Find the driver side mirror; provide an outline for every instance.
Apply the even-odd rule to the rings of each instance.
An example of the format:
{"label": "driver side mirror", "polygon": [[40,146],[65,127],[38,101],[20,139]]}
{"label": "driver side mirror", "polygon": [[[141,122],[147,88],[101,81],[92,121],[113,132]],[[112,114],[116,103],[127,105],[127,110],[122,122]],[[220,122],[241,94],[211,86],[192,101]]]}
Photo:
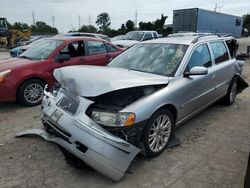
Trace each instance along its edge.
{"label": "driver side mirror", "polygon": [[208,73],[208,68],[204,67],[197,66],[192,68],[191,69],[189,72],[185,72],[184,75],[184,77],[187,77],[197,75],[207,75]]}
{"label": "driver side mirror", "polygon": [[70,55],[66,54],[62,54],[58,55],[55,59],[57,61],[61,63],[63,63],[63,62],[71,59]]}

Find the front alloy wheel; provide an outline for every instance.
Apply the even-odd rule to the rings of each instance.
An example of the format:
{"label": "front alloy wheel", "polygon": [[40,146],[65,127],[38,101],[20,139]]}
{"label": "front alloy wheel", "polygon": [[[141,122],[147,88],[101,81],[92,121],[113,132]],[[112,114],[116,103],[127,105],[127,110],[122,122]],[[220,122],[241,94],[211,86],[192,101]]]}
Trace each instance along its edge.
{"label": "front alloy wheel", "polygon": [[173,118],[172,113],[165,109],[156,112],[150,119],[146,126],[143,136],[143,153],[148,157],[154,157],[158,155],[164,151],[169,141],[173,131]]}
{"label": "front alloy wheel", "polygon": [[36,79],[32,79],[24,82],[20,87],[18,91],[18,96],[17,96],[19,101],[23,104],[27,106],[35,106],[39,104],[40,104],[41,101],[43,96],[43,91],[45,84],[40,80]]}

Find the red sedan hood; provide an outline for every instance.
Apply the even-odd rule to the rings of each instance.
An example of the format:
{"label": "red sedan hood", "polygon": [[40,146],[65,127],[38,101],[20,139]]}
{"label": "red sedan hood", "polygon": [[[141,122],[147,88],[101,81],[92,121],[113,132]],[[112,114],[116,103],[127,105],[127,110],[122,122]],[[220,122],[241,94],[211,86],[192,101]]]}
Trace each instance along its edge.
{"label": "red sedan hood", "polygon": [[4,59],[0,60],[0,71],[10,70],[18,68],[26,65],[32,63],[37,62],[33,60],[30,60],[22,58],[7,58],[9,59]]}

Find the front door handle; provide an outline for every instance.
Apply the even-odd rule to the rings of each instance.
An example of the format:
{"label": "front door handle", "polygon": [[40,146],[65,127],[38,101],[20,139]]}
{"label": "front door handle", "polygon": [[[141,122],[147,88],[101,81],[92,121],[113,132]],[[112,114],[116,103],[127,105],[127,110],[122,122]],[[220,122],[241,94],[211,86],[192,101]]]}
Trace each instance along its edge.
{"label": "front door handle", "polygon": [[212,79],[216,77],[216,75],[212,75],[211,77]]}

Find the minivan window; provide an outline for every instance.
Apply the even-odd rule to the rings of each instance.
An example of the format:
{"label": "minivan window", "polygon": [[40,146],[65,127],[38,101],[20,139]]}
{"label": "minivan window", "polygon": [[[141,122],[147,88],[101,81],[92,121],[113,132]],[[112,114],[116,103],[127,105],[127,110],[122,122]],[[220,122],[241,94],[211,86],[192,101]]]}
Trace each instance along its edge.
{"label": "minivan window", "polygon": [[210,44],[214,55],[215,63],[218,64],[223,62],[229,60],[229,57],[228,52],[223,42],[211,42]]}
{"label": "minivan window", "polygon": [[196,66],[209,67],[212,65],[211,58],[208,48],[206,44],[201,44],[203,45],[198,46],[194,51],[192,54],[192,55],[188,63],[188,68],[189,70],[194,67]]}

